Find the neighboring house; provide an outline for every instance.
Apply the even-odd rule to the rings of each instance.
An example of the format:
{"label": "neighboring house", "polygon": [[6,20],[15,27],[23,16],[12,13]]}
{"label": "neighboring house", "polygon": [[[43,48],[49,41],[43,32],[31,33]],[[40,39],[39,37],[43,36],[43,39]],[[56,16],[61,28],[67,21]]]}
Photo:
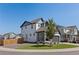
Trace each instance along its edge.
{"label": "neighboring house", "polygon": [[19,42],[19,44],[24,42],[24,40],[22,34],[16,34],[16,39],[18,44]]}
{"label": "neighboring house", "polygon": [[[46,21],[43,20],[43,18],[39,18],[31,21],[31,22],[25,21],[20,27],[21,27],[21,33],[23,35],[24,41],[26,41],[26,42],[36,42],[39,41],[39,42],[42,42],[46,40],[46,34],[45,31],[46,31],[46,25],[45,24],[46,24]],[[56,35],[56,36],[58,36]],[[57,34],[57,33],[56,33]]]}
{"label": "neighboring house", "polygon": [[66,27],[58,25],[57,27],[61,36],[61,41],[67,41],[71,42],[76,41],[77,36],[78,34],[78,30],[76,26],[68,26]]}
{"label": "neighboring house", "polygon": [[61,37],[59,32],[57,28],[56,29],[53,39],[53,43],[59,43],[61,41]]}
{"label": "neighboring house", "polygon": [[12,39],[16,38],[16,34],[12,32],[8,33],[7,33],[3,35],[4,37],[4,39]]}
{"label": "neighboring house", "polygon": [[66,41],[64,35],[65,37],[64,29],[65,31],[65,27],[60,25],[57,25],[57,28],[60,35],[60,41]]}
{"label": "neighboring house", "polygon": [[78,33],[78,28],[75,26],[68,26],[68,28],[67,26],[65,30],[66,38],[68,38],[68,41],[71,42],[76,41]]}
{"label": "neighboring house", "polygon": [[16,34],[16,38],[23,38],[22,34]]}
{"label": "neighboring house", "polygon": [[0,40],[4,39],[4,36],[2,35],[0,35]]}

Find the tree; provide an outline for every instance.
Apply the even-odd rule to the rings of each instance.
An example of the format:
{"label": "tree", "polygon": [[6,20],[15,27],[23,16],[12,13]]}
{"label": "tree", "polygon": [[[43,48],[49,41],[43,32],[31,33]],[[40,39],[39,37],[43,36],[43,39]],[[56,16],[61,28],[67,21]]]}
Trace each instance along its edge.
{"label": "tree", "polygon": [[56,23],[52,20],[54,19],[48,19],[48,22],[46,31],[46,35],[47,37],[50,41],[49,45],[51,46],[52,45],[52,41],[56,30]]}

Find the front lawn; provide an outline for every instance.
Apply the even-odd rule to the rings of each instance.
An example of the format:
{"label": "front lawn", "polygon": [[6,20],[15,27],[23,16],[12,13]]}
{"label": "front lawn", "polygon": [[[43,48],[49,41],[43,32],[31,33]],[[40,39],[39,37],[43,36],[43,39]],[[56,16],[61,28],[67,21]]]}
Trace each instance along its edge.
{"label": "front lawn", "polygon": [[18,46],[17,49],[60,49],[69,48],[73,48],[78,47],[78,46],[66,44],[55,44],[50,47],[48,46],[50,45],[43,45],[39,44],[41,45],[35,45],[37,44],[33,45],[35,44],[31,45],[33,44],[29,45],[26,45]]}

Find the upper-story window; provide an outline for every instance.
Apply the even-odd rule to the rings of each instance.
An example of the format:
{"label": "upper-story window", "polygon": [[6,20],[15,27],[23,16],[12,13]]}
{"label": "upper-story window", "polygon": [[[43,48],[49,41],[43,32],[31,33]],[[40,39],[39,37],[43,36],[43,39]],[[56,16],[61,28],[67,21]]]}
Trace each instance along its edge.
{"label": "upper-story window", "polygon": [[35,36],[35,33],[33,33],[33,36]]}
{"label": "upper-story window", "polygon": [[23,30],[23,26],[21,29]]}
{"label": "upper-story window", "polygon": [[33,28],[33,23],[31,26],[32,30]]}
{"label": "upper-story window", "polygon": [[26,39],[28,39],[28,35],[26,33]]}
{"label": "upper-story window", "polygon": [[43,24],[42,22],[41,27],[44,27],[44,23]]}
{"label": "upper-story window", "polygon": [[41,24],[39,22],[38,27],[41,27]]}
{"label": "upper-story window", "polygon": [[27,26],[25,26],[25,29],[27,29]]}
{"label": "upper-story window", "polygon": [[32,36],[31,32],[30,35],[31,36]]}
{"label": "upper-story window", "polygon": [[39,22],[38,27],[44,27],[44,23],[40,23]]}

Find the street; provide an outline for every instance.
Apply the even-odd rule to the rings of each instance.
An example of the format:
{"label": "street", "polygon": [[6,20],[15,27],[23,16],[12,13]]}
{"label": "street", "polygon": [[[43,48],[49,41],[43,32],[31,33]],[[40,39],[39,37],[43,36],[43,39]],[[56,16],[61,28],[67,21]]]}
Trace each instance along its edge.
{"label": "street", "polygon": [[4,51],[0,51],[0,55],[79,55],[79,51],[67,52],[14,52]]}

